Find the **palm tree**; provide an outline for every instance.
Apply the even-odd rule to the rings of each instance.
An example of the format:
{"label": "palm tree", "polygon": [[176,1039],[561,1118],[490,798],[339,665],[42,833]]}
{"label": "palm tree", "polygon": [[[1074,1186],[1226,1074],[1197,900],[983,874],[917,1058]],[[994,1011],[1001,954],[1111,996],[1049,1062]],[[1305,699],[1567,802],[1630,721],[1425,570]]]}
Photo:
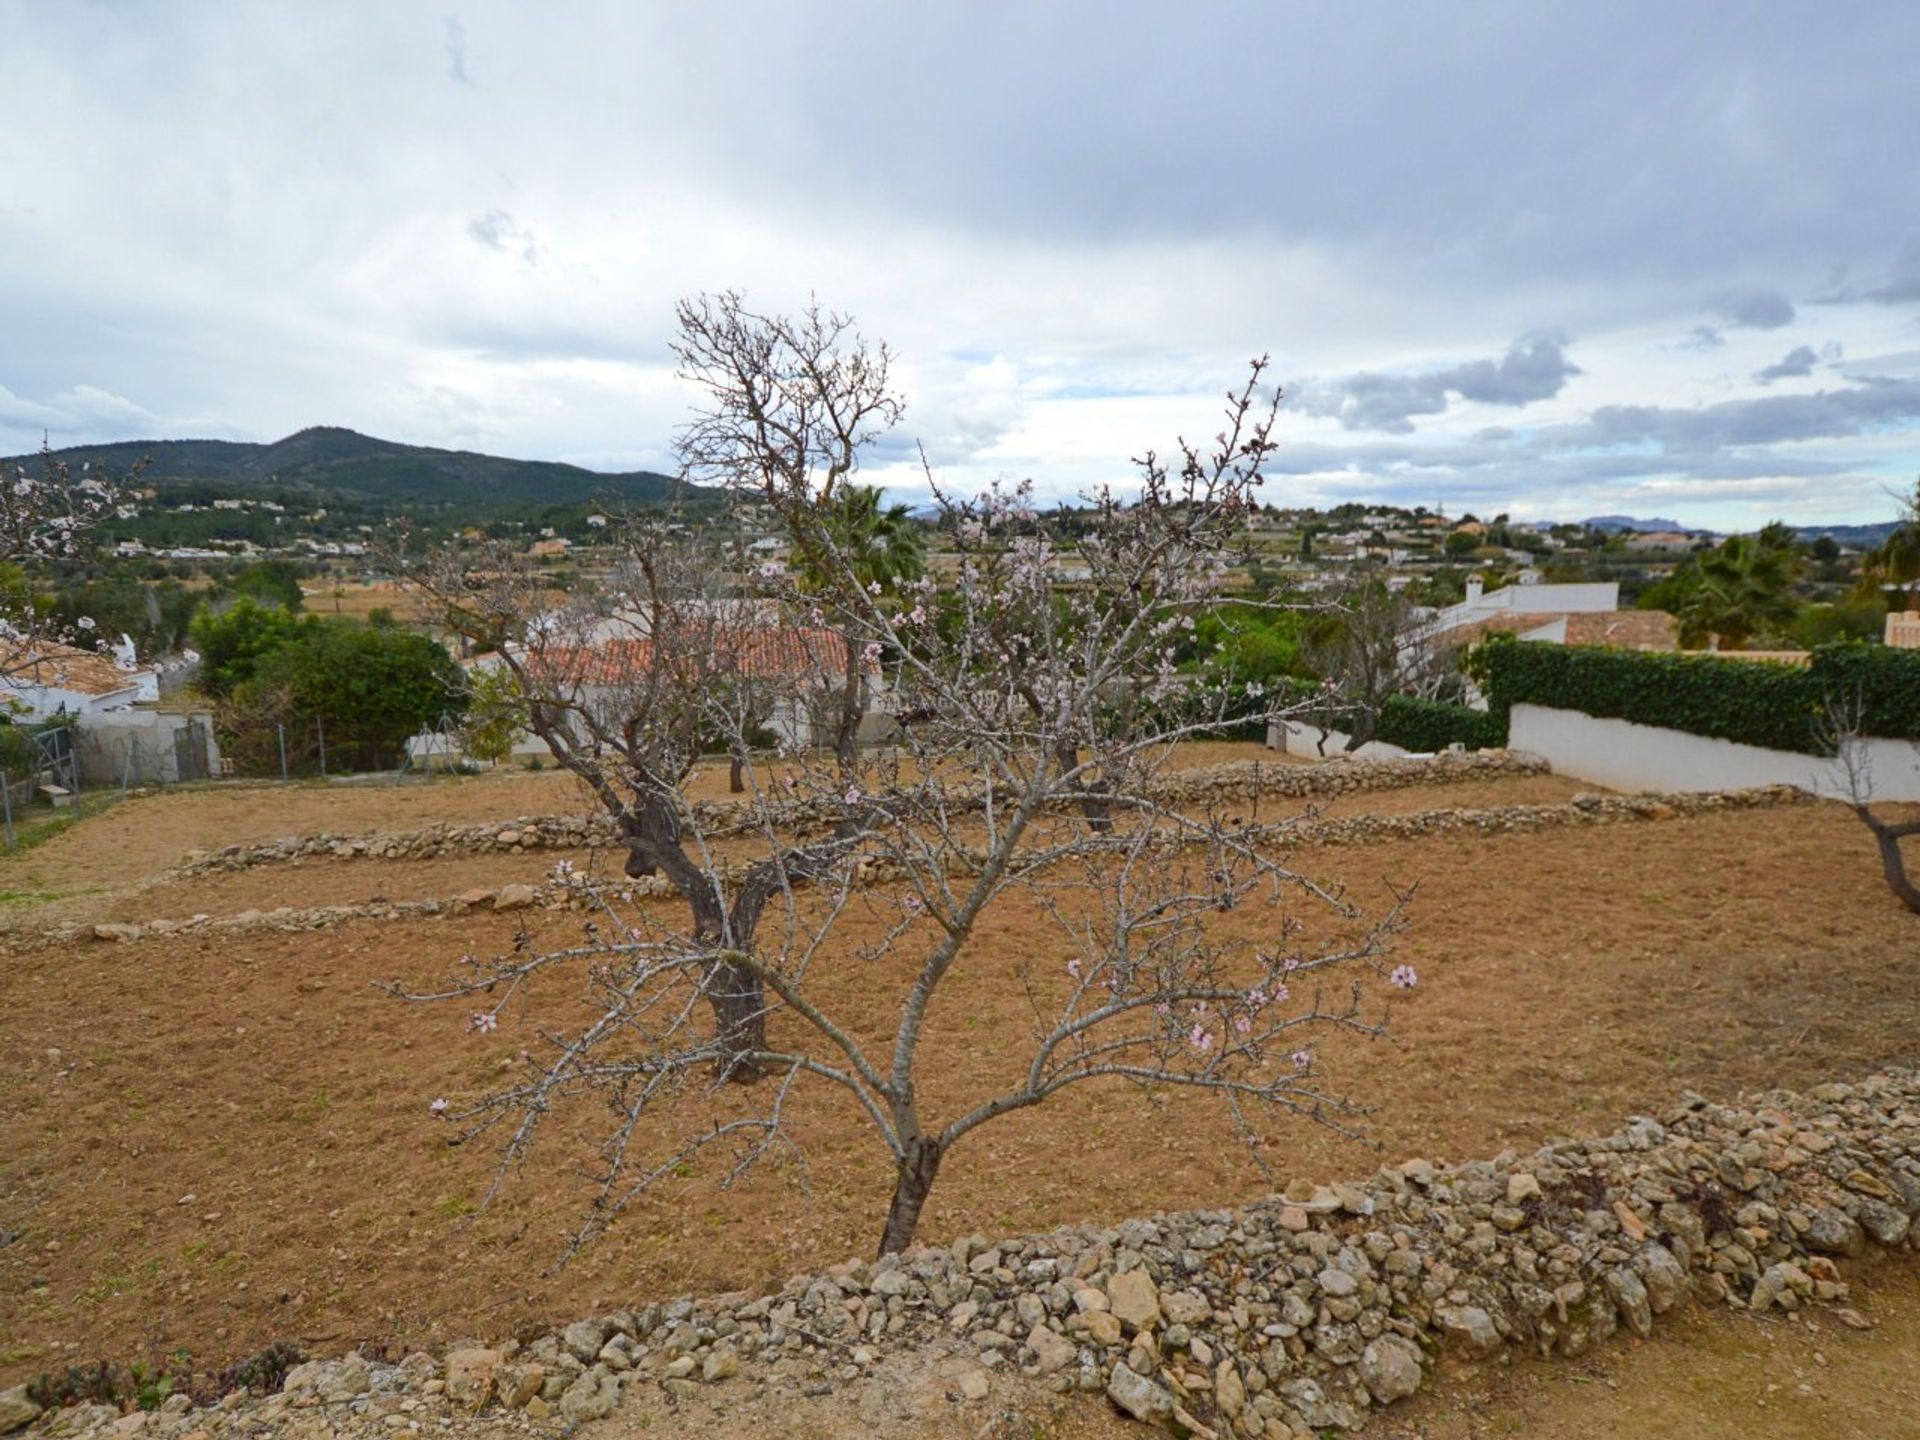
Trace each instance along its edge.
{"label": "palm tree", "polygon": [[1697,583],[1680,611],[1683,634],[1691,644],[1711,635],[1730,648],[1742,648],[1755,636],[1781,632],[1791,624],[1800,606],[1793,589],[1801,559],[1789,543],[1782,543],[1783,528],[1769,527],[1758,536],[1732,535],[1720,547],[1697,557]]}

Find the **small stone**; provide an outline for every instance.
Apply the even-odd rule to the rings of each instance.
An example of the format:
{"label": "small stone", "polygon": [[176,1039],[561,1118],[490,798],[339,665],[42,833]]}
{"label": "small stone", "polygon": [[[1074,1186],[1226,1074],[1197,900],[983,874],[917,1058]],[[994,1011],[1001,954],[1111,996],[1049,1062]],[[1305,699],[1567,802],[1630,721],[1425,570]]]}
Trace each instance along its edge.
{"label": "small stone", "polygon": [[741,1367],[738,1351],[731,1345],[719,1345],[714,1348],[707,1357],[702,1367],[702,1378],[709,1385],[739,1375]]}
{"label": "small stone", "polygon": [[561,1343],[567,1351],[582,1361],[591,1364],[608,1341],[613,1327],[605,1318],[591,1318],[577,1321],[567,1326],[561,1333]]}
{"label": "small stone", "polygon": [[1073,1363],[1077,1356],[1076,1347],[1063,1336],[1042,1324],[1036,1324],[1027,1336],[1027,1345],[1035,1353],[1040,1374],[1049,1374],[1062,1369]]}
{"label": "small stone", "polygon": [[667,1380],[682,1379],[690,1376],[699,1364],[691,1354],[679,1356],[669,1362],[662,1370],[662,1377]]}
{"label": "small stone", "polygon": [[1501,1337],[1490,1316],[1485,1310],[1476,1306],[1442,1306],[1434,1311],[1434,1321],[1448,1342],[1462,1349],[1475,1358],[1483,1358],[1500,1349]]}
{"label": "small stone", "polygon": [[1645,1224],[1636,1212],[1622,1200],[1616,1200],[1612,1208],[1625,1233],[1636,1242],[1645,1240],[1649,1232]]}
{"label": "small stone", "polygon": [[1515,1171],[1508,1176],[1506,1190],[1507,1204],[1514,1206],[1523,1205],[1527,1200],[1539,1198],[1543,1192],[1536,1176],[1529,1172]]}
{"label": "small stone", "polygon": [[1158,1291],[1150,1275],[1142,1267],[1113,1277],[1106,1287],[1111,1312],[1128,1330],[1137,1332],[1157,1327],[1161,1319]]}
{"label": "small stone", "polygon": [[600,1419],[611,1413],[618,1401],[620,1390],[619,1378],[608,1371],[596,1368],[582,1373],[561,1396],[559,1408],[564,1419],[575,1424]]}
{"label": "small stone", "polygon": [[503,1357],[498,1349],[466,1348],[451,1351],[446,1357],[446,1393],[456,1403],[469,1410],[479,1411],[493,1398]]}
{"label": "small stone", "polygon": [[547,1371],[541,1364],[526,1364],[505,1367],[497,1380],[497,1393],[499,1401],[504,1407],[514,1410],[529,1408],[543,1388]]}
{"label": "small stone", "polygon": [[1370,1341],[1362,1352],[1358,1365],[1358,1373],[1377,1403],[1385,1405],[1414,1394],[1423,1379],[1421,1355],[1417,1345],[1398,1334],[1384,1334]]}
{"label": "small stone", "polygon": [[1239,1416],[1246,1406],[1246,1388],[1236,1368],[1230,1360],[1222,1359],[1214,1373],[1214,1390],[1215,1400],[1221,1412],[1230,1418]]}
{"label": "small stone", "polygon": [[1109,1311],[1089,1311],[1081,1317],[1090,1340],[1103,1347],[1111,1347],[1120,1344],[1123,1337],[1123,1328],[1120,1320]]}
{"label": "small stone", "polygon": [[0,1434],[9,1434],[30,1424],[42,1414],[42,1407],[28,1396],[26,1386],[20,1385],[0,1391]]}
{"label": "small stone", "polygon": [[959,1377],[958,1386],[963,1397],[969,1401],[978,1401],[986,1398],[990,1391],[990,1378],[985,1370],[973,1369],[965,1372]]}
{"label": "small stone", "polygon": [[513,883],[501,887],[494,897],[493,908],[497,911],[509,911],[532,907],[537,897],[537,892],[533,886],[525,883]]}
{"label": "small stone", "polygon": [[1116,1407],[1142,1423],[1155,1424],[1173,1417],[1174,1398],[1166,1389],[1136,1372],[1124,1363],[1116,1363],[1106,1384],[1106,1394]]}
{"label": "small stone", "polygon": [[1344,1270],[1331,1267],[1320,1272],[1318,1282],[1324,1294],[1336,1298],[1353,1297],[1358,1291],[1358,1281]]}

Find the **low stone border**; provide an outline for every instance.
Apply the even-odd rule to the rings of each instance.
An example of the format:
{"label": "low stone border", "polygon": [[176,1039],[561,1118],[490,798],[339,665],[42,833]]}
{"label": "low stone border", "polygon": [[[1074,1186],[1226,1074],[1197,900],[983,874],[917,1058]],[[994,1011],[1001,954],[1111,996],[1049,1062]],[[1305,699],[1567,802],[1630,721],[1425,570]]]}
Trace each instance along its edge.
{"label": "low stone border", "polygon": [[[1751,790],[1631,796],[1582,794],[1565,804],[1427,810],[1406,815],[1292,819],[1241,831],[1250,842],[1269,848],[1364,845],[1452,832],[1488,834],[1649,821],[1814,802],[1814,796],[1793,787],[1777,786]],[[478,888],[447,899],[383,900],[298,909],[250,910],[223,917],[202,915],[137,923],[109,922],[53,930],[46,938],[65,942],[89,933],[94,939],[124,942],[168,934],[264,930],[305,932],[350,923],[464,914],[476,910],[509,911],[533,908],[576,907],[588,904],[577,885],[557,881],[539,885],[513,883],[493,889]],[[641,898],[665,898],[676,893],[664,877],[620,881],[621,890]],[[896,881],[902,872],[890,863],[869,859],[856,877],[860,886]]]}
{"label": "low stone border", "polygon": [[[854,1384],[888,1354],[957,1342],[974,1360],[955,1375],[955,1402],[986,1397],[997,1371],[1061,1392],[1103,1392],[1122,1413],[1195,1436],[1300,1440],[1361,1426],[1370,1412],[1414,1393],[1449,1355],[1484,1361],[1510,1346],[1546,1356],[1578,1356],[1624,1328],[1639,1336],[1688,1295],[1758,1312],[1845,1301],[1849,1289],[1837,1264],[1915,1248],[1920,1206],[1920,1071],[1904,1070],[1798,1093],[1773,1091],[1721,1106],[1690,1095],[1660,1117],[1635,1117],[1614,1134],[1456,1166],[1415,1158],[1356,1184],[1297,1184],[1243,1210],[1183,1213],[996,1242],[977,1236],[794,1279],[773,1296],[687,1297],[584,1320],[524,1344],[464,1347],[386,1367],[355,1356],[300,1365],[274,1398],[225,1404],[206,1434],[233,1433],[319,1406],[336,1423],[363,1421],[367,1434],[494,1406],[528,1421],[578,1423],[608,1415],[624,1393],[664,1407],[691,1402],[724,1385],[776,1398]],[[56,1421],[79,1433],[104,1434],[115,1414],[68,1412]],[[149,1432],[181,1436],[197,1419],[177,1409]],[[0,1415],[20,1415],[29,1403],[17,1389],[0,1396]]]}
{"label": "low stone border", "polygon": [[[157,877],[162,881],[310,858],[429,859],[461,854],[506,853],[614,845],[618,840],[612,823],[600,815],[541,815],[470,825],[439,824],[415,830],[344,836],[320,832],[252,845],[232,845],[215,852],[189,852],[181,864]],[[1548,773],[1543,761],[1516,752],[1486,751],[1414,759],[1360,760],[1316,765],[1245,761],[1167,773],[1151,791],[1163,803],[1179,804],[1252,799],[1255,794],[1285,798],[1330,798],[1337,795],[1429,785],[1451,785],[1495,776]],[[761,827],[767,817],[749,802],[725,801],[696,803],[693,814],[702,832],[719,839]],[[828,827],[843,818],[842,808],[821,799],[775,806],[770,813],[777,827],[797,833]]]}

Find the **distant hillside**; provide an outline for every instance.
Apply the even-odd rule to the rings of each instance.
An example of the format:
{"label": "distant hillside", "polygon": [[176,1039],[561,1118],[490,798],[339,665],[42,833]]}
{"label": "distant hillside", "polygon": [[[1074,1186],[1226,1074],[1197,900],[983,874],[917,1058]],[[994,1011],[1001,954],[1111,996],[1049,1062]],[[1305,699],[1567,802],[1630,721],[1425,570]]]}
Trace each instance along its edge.
{"label": "distant hillside", "polygon": [[1794,535],[1803,540],[1813,540],[1828,535],[1841,545],[1865,549],[1877,548],[1901,525],[1898,521],[1887,521],[1864,524],[1837,524],[1802,526],[1794,526]]}
{"label": "distant hillside", "polygon": [[1676,520],[1665,518],[1640,518],[1623,515],[1606,515],[1589,518],[1582,522],[1586,526],[1605,531],[1666,532],[1686,531],[1690,528]]}
{"label": "distant hillside", "polygon": [[[264,486],[303,487],[413,505],[472,506],[488,510],[583,502],[597,498],[647,504],[672,498],[683,489],[672,476],[646,471],[604,473],[556,462],[521,460],[384,441],[339,427],[312,427],[267,445],[210,440],[142,441],[68,448],[55,453],[76,468],[85,461],[122,474],[143,456],[152,457],[143,479],[149,482],[203,482],[242,490]],[[688,498],[704,498],[708,492],[692,489]]]}

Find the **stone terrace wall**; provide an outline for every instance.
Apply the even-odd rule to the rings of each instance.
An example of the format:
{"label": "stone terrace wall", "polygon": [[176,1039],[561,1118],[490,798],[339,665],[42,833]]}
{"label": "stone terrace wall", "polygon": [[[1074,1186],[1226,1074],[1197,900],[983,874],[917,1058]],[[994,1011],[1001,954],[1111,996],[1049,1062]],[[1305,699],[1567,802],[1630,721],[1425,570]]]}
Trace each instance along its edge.
{"label": "stone terrace wall", "polygon": [[[1660,1117],[1637,1117],[1613,1134],[1455,1166],[1415,1158],[1355,1184],[1298,1185],[1245,1209],[1184,1213],[999,1241],[976,1237],[797,1278],[769,1297],[685,1297],[577,1322],[541,1338],[377,1367],[356,1356],[307,1364],[288,1376],[285,1394],[233,1413],[247,1427],[301,1408],[326,1407],[344,1423],[364,1415],[367,1432],[411,1402],[415,1418],[501,1406],[532,1422],[578,1423],[608,1414],[626,1390],[648,1404],[686,1404],[718,1385],[776,1398],[854,1384],[888,1353],[956,1342],[974,1358],[957,1380],[960,1395],[984,1397],[992,1372],[1015,1372],[1053,1390],[1102,1392],[1125,1414],[1199,1436],[1299,1439],[1362,1426],[1370,1412],[1415,1392],[1447,1355],[1483,1360],[1510,1346],[1546,1357],[1579,1355],[1623,1329],[1641,1336],[1687,1296],[1761,1312],[1846,1300],[1841,1264],[1914,1249],[1920,1209],[1920,1071],[1905,1070],[1801,1093],[1767,1092],[1724,1106],[1690,1095]],[[176,1412],[173,1434],[194,1422]]]}
{"label": "stone terrace wall", "polygon": [[[1308,799],[1429,785],[1444,786],[1499,776],[1547,773],[1543,761],[1515,752],[1487,751],[1417,760],[1346,761],[1316,765],[1247,761],[1162,773],[1150,791],[1160,803],[1174,805],[1251,800],[1254,795]],[[469,825],[440,824],[411,831],[356,835],[306,834],[253,845],[233,845],[214,852],[190,852],[168,878],[311,858],[425,859],[451,855],[583,848],[616,844],[613,824],[601,815],[542,815]],[[799,834],[827,828],[844,818],[844,808],[824,799],[772,806],[765,817],[751,801],[698,802],[693,807],[694,822],[707,835],[721,838],[761,826],[769,818],[781,830]]]}
{"label": "stone terrace wall", "polygon": [[[1809,803],[1815,798],[1790,786],[1747,791],[1629,796],[1582,794],[1563,805],[1523,805],[1481,808],[1444,808],[1403,815],[1292,819],[1265,826],[1244,826],[1240,833],[1249,843],[1271,848],[1362,845],[1447,833],[1484,835],[1532,832],[1568,826],[1606,825]],[[504,911],[590,904],[583,882],[576,878],[537,885],[522,883],[473,890],[446,899],[382,900],[298,909],[249,910],[233,915],[151,920],[143,923],[103,922],[90,927],[95,939],[129,941],[162,934],[257,930],[314,930],[350,923],[463,914],[475,910]],[[869,858],[860,862],[855,886],[882,884],[901,878],[901,868],[887,860]],[[639,898],[664,898],[675,893],[669,880],[658,876],[618,882],[621,892]],[[67,941],[89,932],[89,927],[70,926],[43,937]],[[956,856],[955,873],[966,873],[967,858]],[[735,867],[722,872],[737,878]]]}

